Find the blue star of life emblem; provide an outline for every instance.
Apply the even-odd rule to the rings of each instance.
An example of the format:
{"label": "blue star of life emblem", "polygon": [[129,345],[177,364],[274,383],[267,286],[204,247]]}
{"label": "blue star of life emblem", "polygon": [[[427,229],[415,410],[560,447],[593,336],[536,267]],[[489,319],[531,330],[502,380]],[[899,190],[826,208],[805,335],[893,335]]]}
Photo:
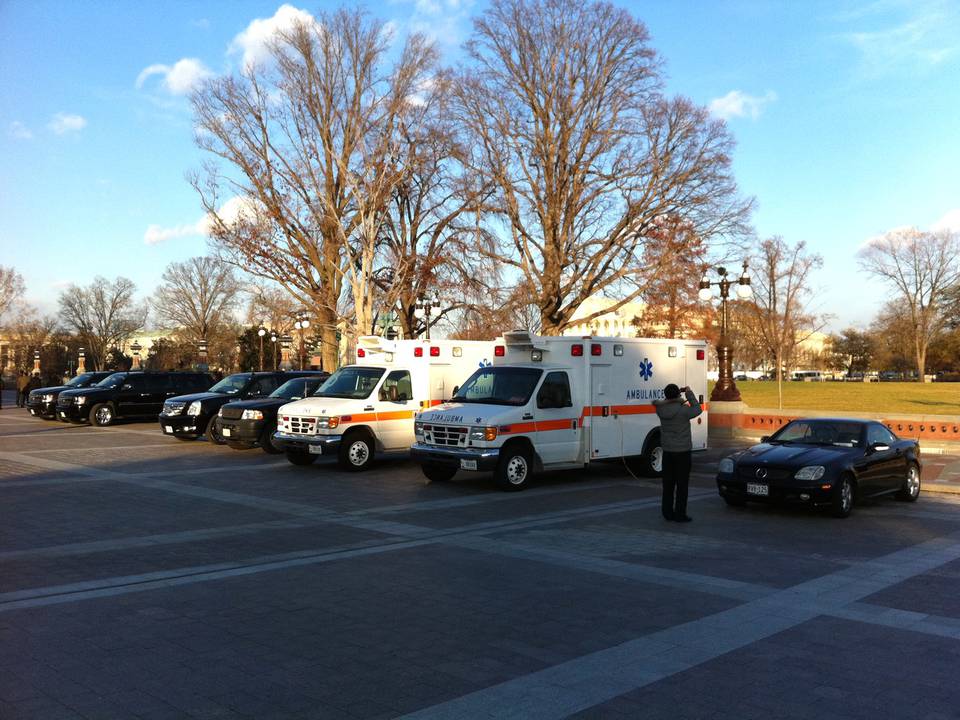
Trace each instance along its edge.
{"label": "blue star of life emblem", "polygon": [[640,375],[644,381],[648,380],[652,377],[653,371],[653,365],[648,358],[644,358],[644,359],[639,365],[639,369]]}

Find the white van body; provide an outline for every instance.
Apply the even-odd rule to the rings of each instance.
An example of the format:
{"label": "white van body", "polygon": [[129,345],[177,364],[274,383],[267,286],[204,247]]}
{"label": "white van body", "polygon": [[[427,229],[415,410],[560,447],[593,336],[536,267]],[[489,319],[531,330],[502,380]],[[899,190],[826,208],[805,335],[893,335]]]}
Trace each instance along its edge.
{"label": "white van body", "polygon": [[309,464],[320,455],[335,455],[346,469],[359,470],[369,466],[377,452],[407,450],[414,441],[413,425],[415,412],[438,404],[452,396],[455,387],[466,380],[477,368],[492,363],[494,342],[484,341],[436,340],[387,340],[378,336],[363,336],[358,339],[356,364],[343,367],[331,376],[317,392],[340,396],[312,396],[284,405],[279,409],[275,444],[284,448],[290,461],[296,464]]}
{"label": "white van body", "polygon": [[[448,479],[458,470],[495,470],[499,482],[510,490],[523,488],[534,470],[583,467],[594,461],[639,456],[648,474],[660,474],[662,457],[659,439],[659,423],[652,400],[663,398],[664,387],[670,383],[692,388],[705,410],[707,341],[700,340],[597,337],[542,337],[518,331],[505,334],[494,351],[493,369],[480,372],[472,383],[487,382],[492,391],[500,368],[516,368],[513,374],[527,377],[525,389],[513,397],[499,397],[497,404],[470,400],[471,382],[464,383],[465,402],[454,400],[418,413],[415,429],[417,440],[410,452],[431,479]],[[690,421],[694,450],[707,448],[707,412]],[[510,394],[508,375],[498,376]]]}

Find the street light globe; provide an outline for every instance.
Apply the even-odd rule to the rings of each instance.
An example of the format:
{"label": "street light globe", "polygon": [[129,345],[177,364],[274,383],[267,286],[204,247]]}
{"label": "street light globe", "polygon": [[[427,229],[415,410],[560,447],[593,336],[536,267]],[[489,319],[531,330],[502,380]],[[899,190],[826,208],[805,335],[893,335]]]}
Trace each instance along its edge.
{"label": "street light globe", "polygon": [[304,319],[301,324],[301,328],[305,329],[309,328],[310,324],[310,322],[308,319]]}
{"label": "street light globe", "polygon": [[266,330],[262,327],[260,327],[257,332],[258,336],[262,337],[266,335]]}
{"label": "street light globe", "polygon": [[710,300],[712,297],[712,293],[711,288],[707,287],[702,287],[698,292],[698,296],[700,300],[705,302]]}
{"label": "street light globe", "polygon": [[294,326],[295,329],[300,330],[302,326],[302,324],[300,320],[296,320],[298,321],[295,321]]}
{"label": "street light globe", "polygon": [[737,296],[741,299],[749,299],[752,295],[752,289],[751,285],[747,284],[738,284],[736,288]]}
{"label": "street light globe", "polygon": [[420,307],[417,307],[414,312],[415,317],[419,320],[423,319],[425,316],[425,312],[424,308]]}

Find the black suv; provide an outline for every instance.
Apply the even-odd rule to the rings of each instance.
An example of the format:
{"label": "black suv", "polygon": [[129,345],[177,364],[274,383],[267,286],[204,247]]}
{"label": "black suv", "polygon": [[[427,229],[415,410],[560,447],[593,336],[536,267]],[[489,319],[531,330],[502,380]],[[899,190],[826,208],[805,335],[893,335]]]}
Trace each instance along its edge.
{"label": "black suv", "polygon": [[278,453],[284,451],[273,444],[272,437],[277,425],[277,415],[279,408],[288,403],[312,395],[329,376],[328,372],[319,371],[310,373],[305,372],[286,382],[265,398],[229,402],[221,407],[216,421],[215,432],[233,449],[247,449],[258,446],[268,453]]}
{"label": "black suv", "polygon": [[76,376],[63,385],[39,388],[31,391],[28,397],[26,406],[32,416],[55,420],[57,416],[56,404],[59,394],[64,391],[89,387],[99,382],[112,374],[112,371],[84,372]]}
{"label": "black suv", "polygon": [[291,378],[309,375],[309,372],[247,372],[230,375],[203,392],[181,395],[169,398],[164,404],[158,418],[162,432],[182,440],[195,439],[204,434],[211,443],[223,445],[226,440],[218,434],[215,424],[219,410],[225,404],[234,400],[266,397]]}
{"label": "black suv", "polygon": [[188,372],[121,372],[112,373],[97,384],[88,388],[61,392],[57,401],[57,418],[67,422],[88,422],[100,426],[106,426],[121,418],[139,418],[155,416],[161,409],[166,398],[184,393],[202,391],[214,383],[212,377],[208,373]]}

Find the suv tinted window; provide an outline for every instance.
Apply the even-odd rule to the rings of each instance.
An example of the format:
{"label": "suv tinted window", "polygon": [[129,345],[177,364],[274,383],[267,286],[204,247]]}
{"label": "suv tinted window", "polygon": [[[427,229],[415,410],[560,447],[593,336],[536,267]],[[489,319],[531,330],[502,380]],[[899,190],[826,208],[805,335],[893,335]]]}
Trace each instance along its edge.
{"label": "suv tinted window", "polygon": [[124,389],[127,385],[131,389],[136,391],[143,392],[147,390],[147,380],[145,376],[141,375],[128,375],[124,383]]}
{"label": "suv tinted window", "polygon": [[145,376],[146,390],[148,392],[164,392],[168,389],[169,383],[169,378],[166,374],[152,374]]}

